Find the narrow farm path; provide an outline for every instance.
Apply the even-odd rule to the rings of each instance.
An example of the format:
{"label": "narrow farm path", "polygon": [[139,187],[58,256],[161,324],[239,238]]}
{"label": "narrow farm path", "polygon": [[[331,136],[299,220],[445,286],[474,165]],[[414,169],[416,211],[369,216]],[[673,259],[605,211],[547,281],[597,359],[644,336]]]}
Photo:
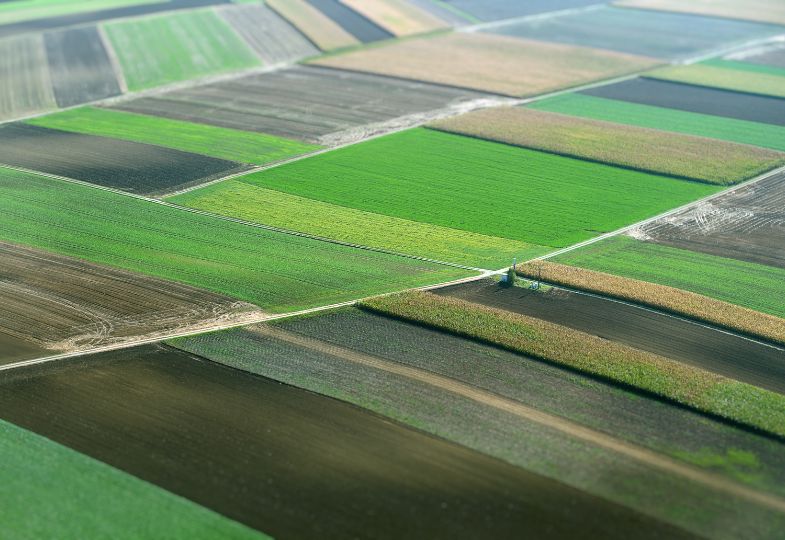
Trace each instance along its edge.
{"label": "narrow farm path", "polygon": [[624,441],[557,416],[526,406],[521,403],[428,371],[400,364],[270,326],[263,326],[248,330],[362,365],[385,371],[427,384],[556,430],[565,434],[633,459],[652,467],[687,479],[732,496],[744,499],[780,512],[785,512],[785,500],[770,494],[761,492],[712,473],[704,471],[634,444]]}

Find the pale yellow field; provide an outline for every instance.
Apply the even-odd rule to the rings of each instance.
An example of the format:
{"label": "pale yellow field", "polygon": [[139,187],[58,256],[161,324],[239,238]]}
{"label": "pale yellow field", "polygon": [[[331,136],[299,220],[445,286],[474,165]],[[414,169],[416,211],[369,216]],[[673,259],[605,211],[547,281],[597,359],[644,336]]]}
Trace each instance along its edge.
{"label": "pale yellow field", "polygon": [[785,1],[780,0],[650,0],[623,0],[615,3],[621,6],[708,15],[780,24],[785,24]]}
{"label": "pale yellow field", "polygon": [[310,39],[315,45],[324,51],[327,51],[359,44],[358,40],[318,10],[303,0],[268,0],[267,4],[280,15],[287,20]]}
{"label": "pale yellow field", "polygon": [[448,28],[448,24],[437,17],[403,0],[340,0],[345,4],[396,36],[402,36],[428,32]]}

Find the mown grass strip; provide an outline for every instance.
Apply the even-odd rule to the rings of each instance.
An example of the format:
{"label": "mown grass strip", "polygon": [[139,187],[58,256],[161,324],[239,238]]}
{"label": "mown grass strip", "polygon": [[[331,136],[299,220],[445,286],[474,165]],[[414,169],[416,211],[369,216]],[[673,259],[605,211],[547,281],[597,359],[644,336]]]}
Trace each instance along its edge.
{"label": "mown grass strip", "polygon": [[646,105],[598,97],[577,93],[570,93],[531,103],[527,107],[532,109],[553,112],[594,119],[699,136],[785,151],[785,128],[780,126]]}
{"label": "mown grass strip", "polygon": [[780,318],[699,294],[672,287],[562,264],[546,261],[536,261],[518,265],[518,274],[525,277],[535,279],[630,302],[688,318],[768,341],[785,345],[785,320]]}
{"label": "mown grass strip", "polygon": [[444,131],[607,164],[714,184],[729,185],[748,179],[785,164],[785,154],[743,145],[684,135],[677,135],[663,131],[622,125],[523,108],[501,107],[481,110],[435,122],[427,126]]}
{"label": "mown grass strip", "polygon": [[785,437],[785,396],[771,392],[662,357],[541,320],[456,299],[416,291],[369,299],[361,303],[362,308],[499,346],[506,349],[583,372],[650,393],[702,412],[780,437]]}
{"label": "mown grass strip", "polygon": [[669,81],[755,94],[785,98],[785,77],[778,74],[755,72],[749,70],[743,71],[705,63],[700,64],[673,66],[662,68],[646,73],[646,77]]}
{"label": "mown grass strip", "polygon": [[94,107],[83,107],[30,120],[26,123],[58,130],[102,136],[157,145],[234,161],[262,165],[320,149],[320,146],[260,133],[235,130],[207,125]]}

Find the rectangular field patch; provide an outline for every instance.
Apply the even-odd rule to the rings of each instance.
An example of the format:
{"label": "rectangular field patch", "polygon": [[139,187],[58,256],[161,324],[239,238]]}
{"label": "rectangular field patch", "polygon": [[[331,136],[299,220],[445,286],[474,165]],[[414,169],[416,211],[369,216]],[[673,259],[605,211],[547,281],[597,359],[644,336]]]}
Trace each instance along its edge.
{"label": "rectangular field patch", "polygon": [[362,43],[368,43],[393,38],[394,35],[351,8],[344,2],[337,0],[306,0],[309,4],[317,9]]}
{"label": "rectangular field patch", "polygon": [[383,28],[390,33],[396,36],[403,36],[433,31],[441,29],[445,29],[449,26],[442,20],[430,13],[405,0],[341,0],[345,4]]}
{"label": "rectangular field patch", "polygon": [[5,39],[0,42],[0,121],[12,119],[53,109],[57,107],[52,87],[43,36],[32,35]]}
{"label": "rectangular field patch", "polygon": [[328,51],[360,44],[359,40],[305,0],[268,0],[267,4],[302,33],[321,50]]}
{"label": "rectangular field patch", "polygon": [[[734,91],[746,93],[785,98],[785,69],[781,70],[753,66],[747,67],[743,64],[739,63],[720,61],[712,61],[684,66],[671,66],[646,73],[646,77],[669,81]],[[785,99],[782,104],[785,108]]]}
{"label": "rectangular field patch", "polygon": [[785,25],[785,5],[779,0],[691,0],[687,2],[680,0],[620,0],[615,3],[619,5],[656,10],[660,10],[698,14],[735,19],[743,19]]}
{"label": "rectangular field patch", "polygon": [[441,3],[456,11],[464,14],[475,22],[502,20],[557,11],[580,8],[596,4],[597,0],[489,0],[446,0]]}

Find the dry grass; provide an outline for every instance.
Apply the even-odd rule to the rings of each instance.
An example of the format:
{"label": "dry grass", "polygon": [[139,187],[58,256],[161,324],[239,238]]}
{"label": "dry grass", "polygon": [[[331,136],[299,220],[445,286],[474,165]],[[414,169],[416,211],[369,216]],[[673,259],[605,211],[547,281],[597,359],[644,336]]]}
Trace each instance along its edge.
{"label": "dry grass", "polygon": [[358,40],[318,10],[303,0],[268,0],[267,4],[274,10],[299,30],[318,47],[323,51],[327,51],[359,44]]}
{"label": "dry grass", "polygon": [[448,23],[404,0],[340,0],[345,4],[374,22],[378,25],[396,36],[403,36],[428,32],[436,30],[449,28]]}
{"label": "dry grass", "polygon": [[659,63],[649,58],[568,45],[547,43],[489,34],[469,33],[452,33],[431,38],[413,39],[316,60],[315,64],[436,83],[514,96],[533,95],[638,71]]}
{"label": "dry grass", "polygon": [[761,338],[776,343],[785,345],[785,320],[780,318],[694,293],[675,288],[546,261],[538,261],[518,266],[518,273],[523,276],[535,278],[539,276],[545,281],[628,301],[701,321],[744,334]]}
{"label": "dry grass", "polygon": [[677,12],[709,15],[762,22],[785,24],[785,3],[780,0],[645,0],[624,0],[615,3],[617,5],[636,8],[652,9]]}
{"label": "dry grass", "polygon": [[416,291],[369,299],[360,306],[369,310],[492,344],[532,357],[558,364],[656,395],[699,411],[740,423],[781,437],[785,436],[785,396],[646,352],[538,319],[456,299]]}
{"label": "dry grass", "polygon": [[785,164],[785,153],[722,141],[668,132],[521,108],[506,107],[481,110],[432,123],[429,127],[450,132],[624,167],[716,184],[728,185],[754,177],[764,172]]}

